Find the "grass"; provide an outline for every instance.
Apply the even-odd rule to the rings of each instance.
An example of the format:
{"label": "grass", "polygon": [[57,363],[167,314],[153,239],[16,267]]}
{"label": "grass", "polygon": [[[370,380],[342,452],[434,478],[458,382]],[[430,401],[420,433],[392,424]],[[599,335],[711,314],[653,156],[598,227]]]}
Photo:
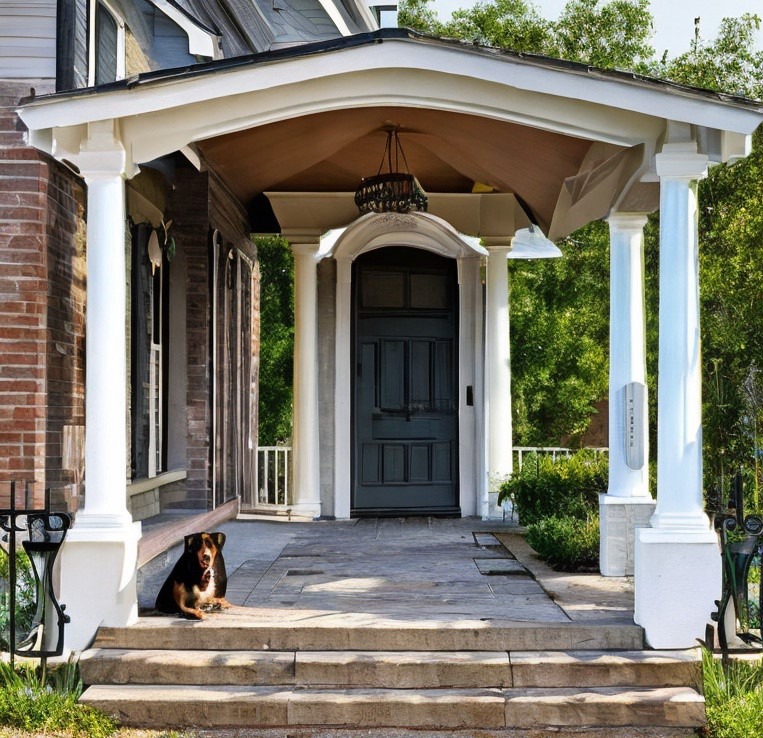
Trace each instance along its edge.
{"label": "grass", "polygon": [[703,651],[703,676],[706,705],[707,723],[705,734],[709,738],[763,738],[763,662],[732,661],[725,665],[708,651]]}

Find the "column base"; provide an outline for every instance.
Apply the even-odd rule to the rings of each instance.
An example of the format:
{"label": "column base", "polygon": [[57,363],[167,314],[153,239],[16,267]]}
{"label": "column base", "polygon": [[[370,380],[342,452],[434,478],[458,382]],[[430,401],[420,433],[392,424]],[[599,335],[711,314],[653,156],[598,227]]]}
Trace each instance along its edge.
{"label": "column base", "polygon": [[321,514],[321,502],[301,502],[293,504],[290,508],[292,517],[304,518],[305,519],[314,520],[319,518]]}
{"label": "column base", "polygon": [[716,608],[715,601],[719,599],[721,592],[722,562],[717,536],[711,529],[688,531],[643,528],[637,532],[635,546],[635,622],[643,627],[648,645],[657,649],[678,649],[695,647],[698,639],[704,637],[706,626]]}
{"label": "column base", "polygon": [[482,520],[504,520],[512,514],[511,504],[508,500],[502,504],[498,503],[499,491],[492,491],[488,493],[487,513],[482,515]]}
{"label": "column base", "polygon": [[619,497],[607,494],[599,494],[600,529],[600,571],[603,576],[632,576],[634,572],[635,529],[649,527],[651,517],[657,504],[651,497]]}
{"label": "column base", "polygon": [[94,527],[80,524],[78,519],[66,538],[60,554],[61,570],[60,602],[66,606],[65,612],[72,619],[65,627],[65,647],[67,651],[82,651],[90,645],[100,625],[119,627],[135,623],[138,616],[137,589],[136,585],[138,544],[141,536],[140,522],[121,526]]}

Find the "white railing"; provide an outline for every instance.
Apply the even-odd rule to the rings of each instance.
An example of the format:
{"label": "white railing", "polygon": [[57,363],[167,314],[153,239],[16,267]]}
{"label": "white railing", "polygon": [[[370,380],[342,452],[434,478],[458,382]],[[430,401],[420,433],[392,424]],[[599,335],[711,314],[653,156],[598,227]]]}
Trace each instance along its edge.
{"label": "white railing", "polygon": [[255,504],[255,508],[285,509],[293,505],[292,484],[292,450],[290,446],[262,446],[257,448],[256,487],[257,492]]}
{"label": "white railing", "polygon": [[[255,508],[286,510],[293,504],[292,475],[292,448],[288,446],[262,446],[257,448],[256,483],[256,493]],[[516,472],[520,471],[525,460],[527,454],[549,455],[555,462],[559,457],[572,455],[577,449],[562,447],[543,447],[515,446],[513,449],[515,456],[514,468]],[[599,454],[608,452],[608,447],[596,447],[584,449]]]}
{"label": "white railing", "polygon": [[587,447],[580,449],[575,449],[564,447],[545,447],[513,446],[516,462],[513,469],[517,472],[522,469],[525,454],[550,455],[553,461],[556,461],[558,457],[563,456],[568,457],[580,450],[592,451],[596,455],[603,453],[608,453],[608,447]]}

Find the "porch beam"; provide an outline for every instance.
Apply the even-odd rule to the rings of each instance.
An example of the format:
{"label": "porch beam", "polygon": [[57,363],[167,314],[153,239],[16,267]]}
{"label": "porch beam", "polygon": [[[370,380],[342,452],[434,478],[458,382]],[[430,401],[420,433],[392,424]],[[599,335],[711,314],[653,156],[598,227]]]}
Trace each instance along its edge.
{"label": "porch beam", "polygon": [[320,243],[320,233],[316,232],[282,233],[290,242],[294,258],[294,282],[295,286],[294,309],[295,331],[294,348],[293,450],[294,496],[292,509],[295,515],[311,518],[319,518],[321,511],[319,448],[318,396],[317,307],[317,262],[316,257]]}
{"label": "porch beam", "polygon": [[661,192],[658,397],[657,506],[650,526],[638,531],[635,553],[635,621],[644,627],[648,644],[656,648],[684,648],[696,645],[696,639],[702,637],[716,599],[720,596],[721,562],[717,538],[702,507],[702,459],[697,182],[707,174],[707,157],[700,154],[686,127],[676,127],[656,160]]}

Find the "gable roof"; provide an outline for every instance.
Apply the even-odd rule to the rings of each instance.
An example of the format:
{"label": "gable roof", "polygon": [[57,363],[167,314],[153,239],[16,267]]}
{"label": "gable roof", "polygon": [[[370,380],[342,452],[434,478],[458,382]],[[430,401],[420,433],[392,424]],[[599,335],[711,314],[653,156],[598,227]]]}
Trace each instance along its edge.
{"label": "gable roof", "polygon": [[23,107],[20,113],[41,146],[55,147],[57,157],[75,159],[90,122],[113,118],[132,166],[192,145],[245,203],[263,191],[352,191],[362,176],[375,173],[382,148],[384,125],[397,124],[413,170],[428,190],[467,193],[478,183],[499,192],[514,193],[552,239],[569,232],[582,223],[603,216],[636,182],[655,181],[654,158],[670,125],[682,125],[711,161],[725,161],[747,154],[750,134],[763,119],[763,106],[758,102],[617,71],[424,36],[400,28],[384,30],[178,69],[149,73],[98,88],[39,98]]}

